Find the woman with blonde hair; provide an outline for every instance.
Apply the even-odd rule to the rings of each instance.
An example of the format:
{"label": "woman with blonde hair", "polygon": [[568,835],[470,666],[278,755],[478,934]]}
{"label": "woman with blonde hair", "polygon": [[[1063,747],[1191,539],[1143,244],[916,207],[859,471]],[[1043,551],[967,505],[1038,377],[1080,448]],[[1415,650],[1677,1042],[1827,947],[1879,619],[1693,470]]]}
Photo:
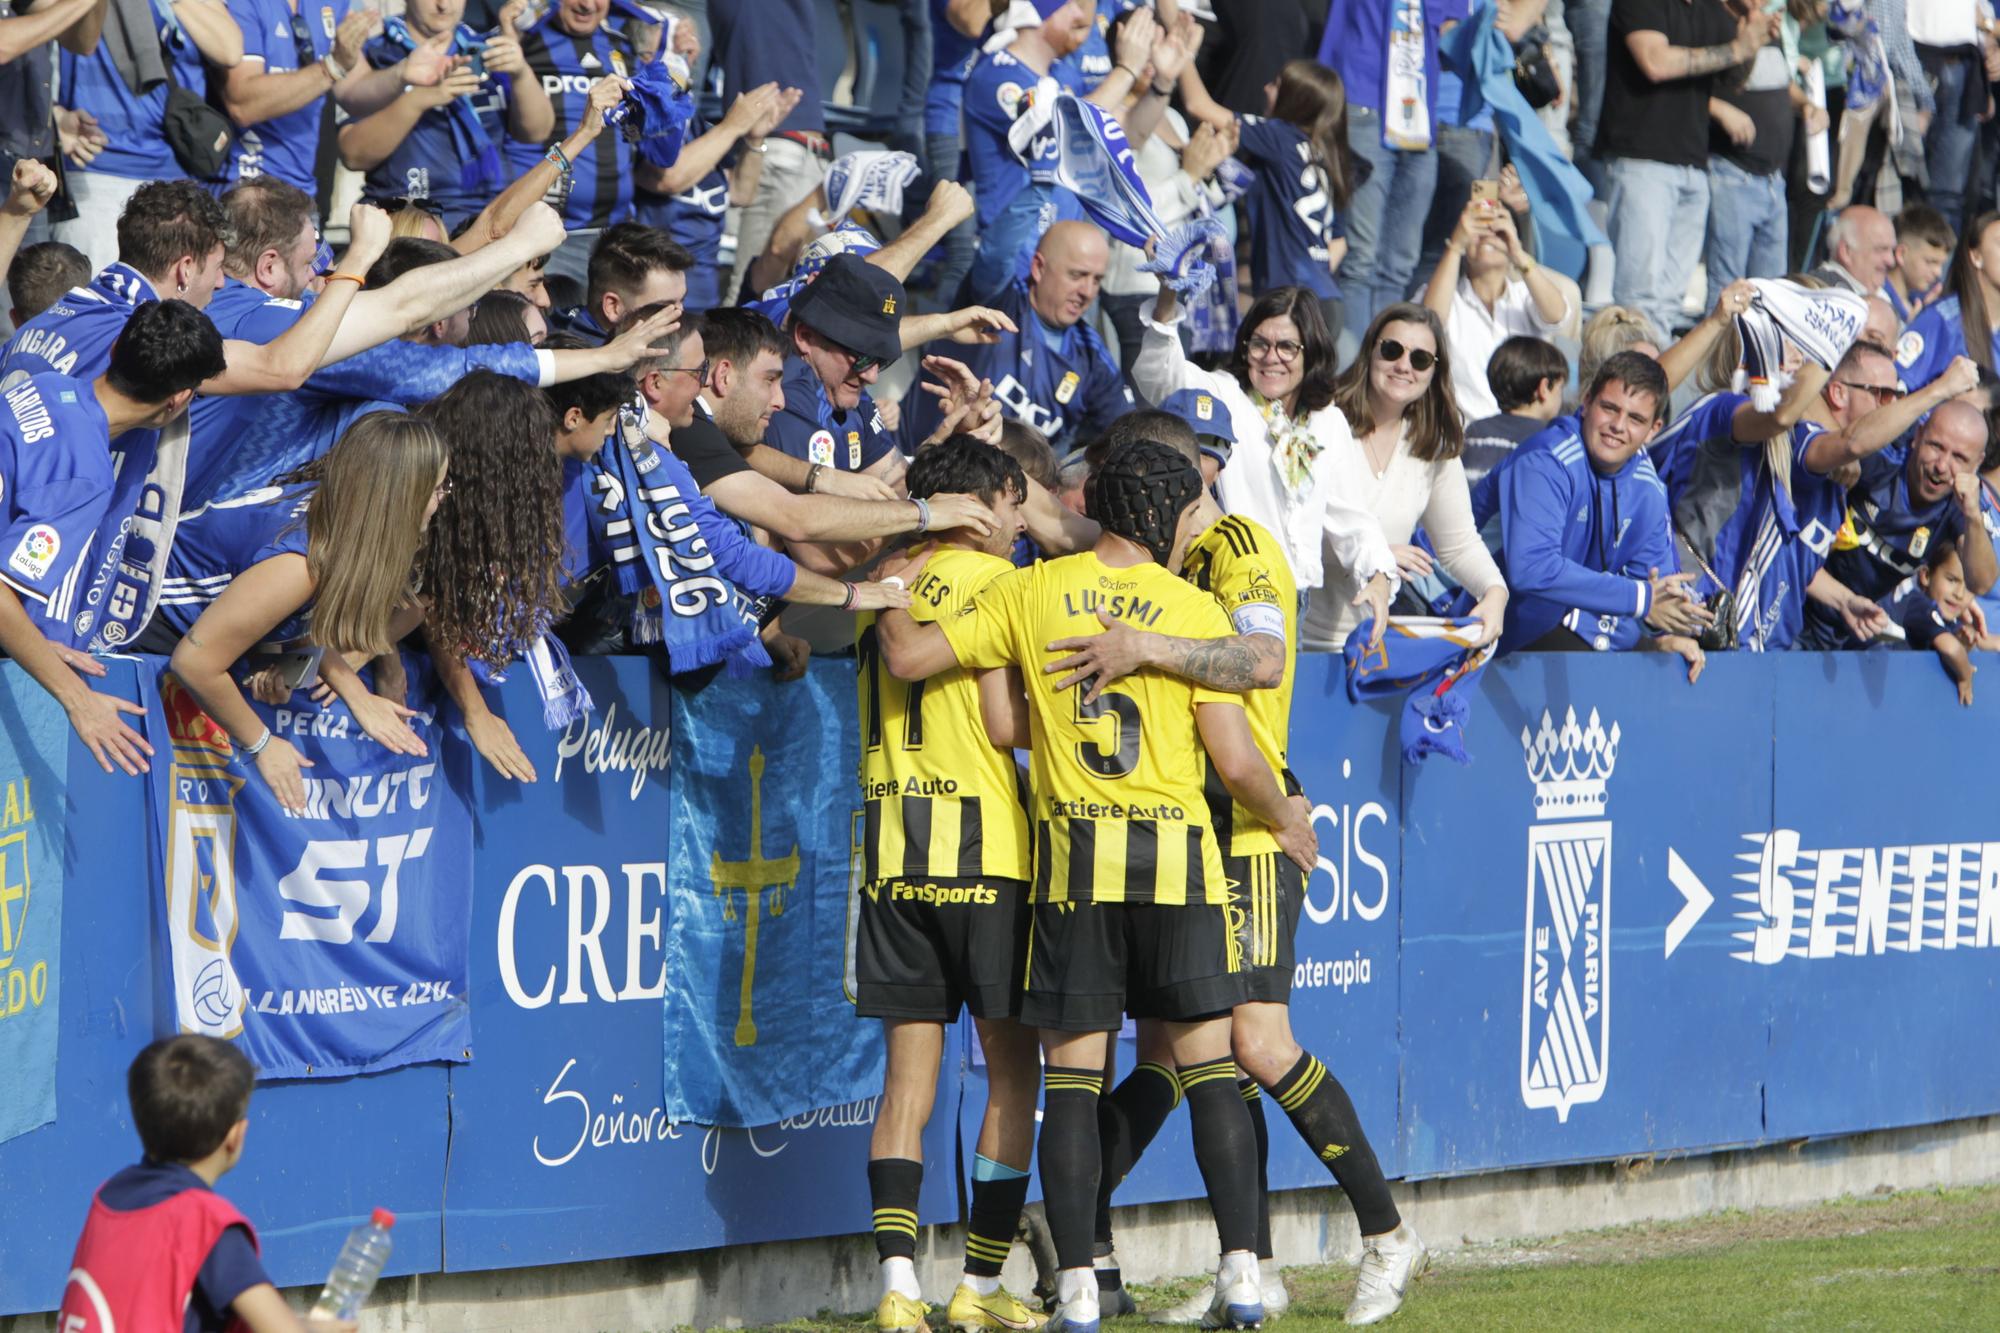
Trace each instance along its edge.
{"label": "woman with blonde hair", "polygon": [[1658,359],[1663,347],[1662,337],[1644,314],[1632,307],[1611,305],[1603,308],[1586,323],[1582,331],[1577,384],[1580,388],[1593,383],[1598,368],[1612,356],[1622,351],[1635,350]]}
{"label": "woman with blonde hair", "polygon": [[[1491,642],[1501,633],[1508,593],[1503,577],[1475,528],[1462,461],[1463,425],[1452,393],[1449,351],[1439,317],[1422,305],[1401,301],[1380,311],[1368,325],[1358,357],[1335,381],[1333,400],[1352,434],[1333,448],[1333,486],[1346,500],[1372,513],[1405,581],[1429,578],[1440,559],[1450,574],[1478,600],[1472,615],[1482,622],[1479,643]],[[1312,597],[1300,636],[1308,649],[1338,652],[1361,619],[1357,582],[1351,572],[1329,561],[1326,581]],[[1431,549],[1411,542],[1419,522],[1425,527]]]}
{"label": "woman with blonde hair", "polygon": [[366,659],[388,655],[423,615],[414,584],[425,526],[449,490],[447,446],[429,423],[397,413],[377,412],[359,418],[325,457],[268,488],[196,511],[179,525],[159,612],[167,627],[183,635],[172,651],[171,669],[256,766],[285,809],[304,809],[303,761],[292,746],[266,728],[231,673],[248,654],[314,645],[323,650],[319,672],[369,736],[397,753],[422,755],[426,749],[404,721],[413,711],[370,692],[342,655]]}

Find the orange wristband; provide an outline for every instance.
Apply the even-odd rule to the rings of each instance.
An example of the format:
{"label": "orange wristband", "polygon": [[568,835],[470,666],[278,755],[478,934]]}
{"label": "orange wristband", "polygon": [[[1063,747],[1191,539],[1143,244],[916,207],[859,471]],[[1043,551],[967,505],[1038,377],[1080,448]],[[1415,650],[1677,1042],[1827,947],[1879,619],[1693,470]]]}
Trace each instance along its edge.
{"label": "orange wristband", "polygon": [[355,283],[358,289],[365,289],[366,283],[364,277],[343,273],[333,273],[326,275],[325,282],[330,283],[334,281],[346,280]]}

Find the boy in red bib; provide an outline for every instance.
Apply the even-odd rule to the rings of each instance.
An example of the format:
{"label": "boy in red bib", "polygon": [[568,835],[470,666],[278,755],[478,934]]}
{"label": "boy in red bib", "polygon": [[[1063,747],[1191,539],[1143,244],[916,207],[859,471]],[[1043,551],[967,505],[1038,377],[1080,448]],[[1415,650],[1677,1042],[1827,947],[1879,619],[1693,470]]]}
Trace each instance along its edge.
{"label": "boy in red bib", "polygon": [[234,1206],[212,1190],[216,1181],[240,1162],[248,1127],[247,1108],[255,1077],[254,1066],[233,1044],[197,1034],[155,1040],[137,1056],[127,1073],[133,1122],[145,1151],[141,1162],[115,1173],[96,1193],[74,1255],[58,1324],[69,1333],[329,1333],[355,1328],[351,1322],[300,1322],[264,1272],[254,1228]]}

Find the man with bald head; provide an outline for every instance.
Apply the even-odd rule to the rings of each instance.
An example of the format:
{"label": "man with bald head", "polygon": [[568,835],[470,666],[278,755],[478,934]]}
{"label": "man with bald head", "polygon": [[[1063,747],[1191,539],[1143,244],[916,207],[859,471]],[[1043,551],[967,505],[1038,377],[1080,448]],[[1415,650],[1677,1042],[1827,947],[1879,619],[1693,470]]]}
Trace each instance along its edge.
{"label": "man with bald head", "polygon": [[[1097,433],[1135,405],[1133,394],[1102,336],[1083,318],[1095,303],[1109,259],[1109,242],[1103,231],[1087,221],[1061,221],[1050,227],[1037,245],[1026,282],[1018,282],[994,305],[1019,328],[990,345],[931,347],[966,363],[975,374],[994,383],[995,397],[1007,415],[1034,428],[1049,440],[1058,456]],[[904,442],[909,449],[928,436],[939,418],[935,400],[924,394],[920,404],[904,400]]]}
{"label": "man with bald head", "polygon": [[1814,276],[1864,296],[1872,297],[1880,293],[1895,262],[1896,236],[1894,225],[1885,214],[1868,205],[1854,204],[1841,211],[1827,229],[1827,262],[1812,272]]}
{"label": "man with bald head", "polygon": [[[1886,448],[1862,461],[1860,479],[1849,492],[1845,523],[1826,562],[1826,571],[1852,592],[1875,601],[1887,596],[1902,580],[1915,574],[1937,542],[1958,540],[1969,588],[1983,596],[2000,580],[2000,563],[1981,521],[1979,468],[1989,436],[1983,412],[1959,397],[1937,405],[1910,445]],[[1838,613],[1816,600],[1808,606],[1804,644],[1821,648],[1852,648],[1860,645]]]}

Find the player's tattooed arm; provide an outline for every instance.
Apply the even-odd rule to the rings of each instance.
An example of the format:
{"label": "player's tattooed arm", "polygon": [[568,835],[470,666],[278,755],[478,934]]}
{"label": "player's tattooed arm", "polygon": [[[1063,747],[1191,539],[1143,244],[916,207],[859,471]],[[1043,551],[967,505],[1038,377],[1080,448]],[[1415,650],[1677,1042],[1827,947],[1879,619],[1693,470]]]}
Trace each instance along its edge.
{"label": "player's tattooed arm", "polygon": [[1046,674],[1069,673],[1056,683],[1059,690],[1088,684],[1085,701],[1093,702],[1109,683],[1148,666],[1214,689],[1236,693],[1277,686],[1283,678],[1285,647],[1283,641],[1269,634],[1238,635],[1222,638],[1186,638],[1139,630],[1100,610],[1097,616],[1103,628],[1100,634],[1056,641],[1048,646],[1051,652],[1069,654],[1043,666]]}

